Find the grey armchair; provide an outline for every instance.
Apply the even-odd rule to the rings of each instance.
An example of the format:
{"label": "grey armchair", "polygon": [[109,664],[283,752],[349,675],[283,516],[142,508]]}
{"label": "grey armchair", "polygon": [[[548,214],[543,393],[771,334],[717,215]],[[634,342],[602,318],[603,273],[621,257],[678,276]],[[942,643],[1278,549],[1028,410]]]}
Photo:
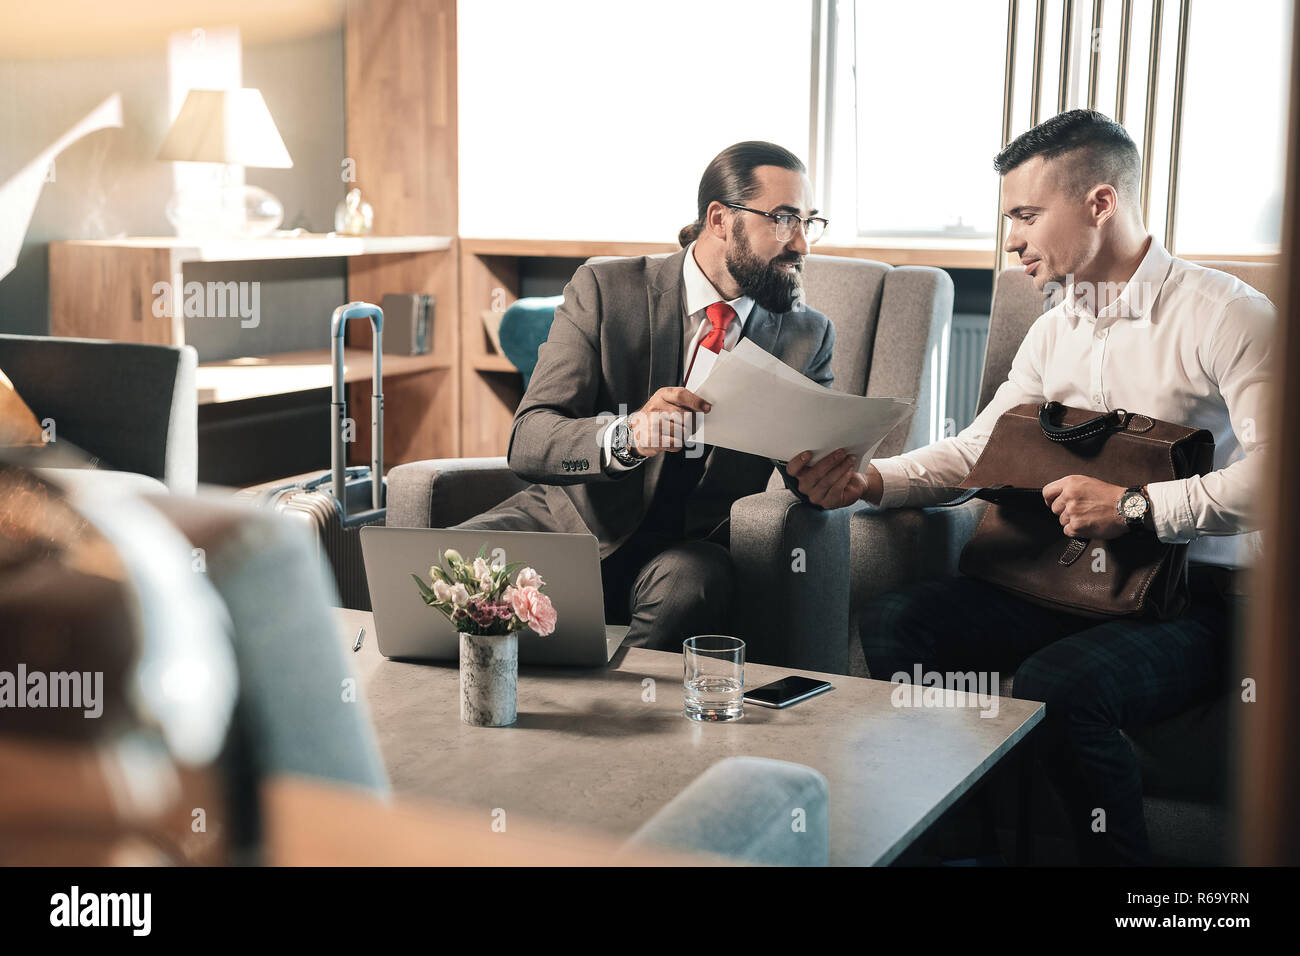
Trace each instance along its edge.
{"label": "grey armchair", "polygon": [[[1225,697],[1156,724],[1124,732],[1140,759],[1149,836],[1156,859],[1173,863],[1224,864],[1227,844],[1228,702]],[[850,615],[855,638],[861,610],[877,597],[923,580],[955,574],[960,553],[978,523],[986,504],[976,499],[954,508],[859,509],[850,518]],[[977,408],[983,409],[1009,373],[1013,358],[1029,328],[1048,306],[1021,269],[1012,267],[997,277]],[[1255,263],[1213,262],[1205,265],[1233,274],[1273,298],[1278,281],[1277,267]],[[868,676],[859,646],[854,656],[852,673]],[[1004,677],[1001,690],[1004,697],[1012,694],[1013,678]]]}
{"label": "grey armchair", "polygon": [[57,440],[67,441],[100,461],[101,467],[154,478],[174,492],[193,493],[197,484],[197,354],[192,348],[73,338],[0,334],[0,364],[39,419],[54,419]]}
{"label": "grey armchair", "polygon": [[[778,665],[847,674],[849,647],[848,593],[844,565],[849,546],[849,509],[826,512],[800,502],[774,472],[768,491],[737,500],[731,510],[730,546],[738,582],[734,631],[747,641],[749,659]],[[945,271],[923,267],[893,267],[873,261],[813,255],[806,259],[805,286],[808,301],[834,321],[837,338],[832,364],[835,390],[853,394],[904,398],[918,402],[910,426],[900,425],[883,443],[878,453],[888,455],[929,442],[943,416],[942,388],[946,370],[940,367],[951,325],[953,286]],[[499,458],[424,461],[396,466],[389,474],[387,523],[399,527],[448,527],[484,511],[527,485]],[[802,549],[802,563],[795,563],[795,549]]]}

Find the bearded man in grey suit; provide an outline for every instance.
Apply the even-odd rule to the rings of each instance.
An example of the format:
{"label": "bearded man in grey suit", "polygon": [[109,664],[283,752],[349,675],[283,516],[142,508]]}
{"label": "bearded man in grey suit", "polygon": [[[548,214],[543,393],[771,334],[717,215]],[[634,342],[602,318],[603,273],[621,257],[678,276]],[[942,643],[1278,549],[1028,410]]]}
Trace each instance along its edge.
{"label": "bearded man in grey suit", "polygon": [[856,464],[842,448],[813,463],[806,452],[787,463],[687,441],[693,416],[707,414],[711,406],[685,387],[697,350],[728,351],[744,336],[822,386],[830,386],[834,328],[827,317],[800,302],[803,258],[827,224],[811,207],[812,191],[802,161],[779,145],[744,141],[721,152],[708,166],[699,185],[696,220],[679,233],[682,251],[670,256],[619,259],[582,265],[569,283],[514,420],[508,454],[509,468],[534,484],[459,528],[591,533],[598,539],[607,623],[630,623],[627,644],[677,651],[687,635],[724,631],[734,584],[727,533],[732,502],[765,489],[775,465],[790,489],[815,508],[842,506]]}

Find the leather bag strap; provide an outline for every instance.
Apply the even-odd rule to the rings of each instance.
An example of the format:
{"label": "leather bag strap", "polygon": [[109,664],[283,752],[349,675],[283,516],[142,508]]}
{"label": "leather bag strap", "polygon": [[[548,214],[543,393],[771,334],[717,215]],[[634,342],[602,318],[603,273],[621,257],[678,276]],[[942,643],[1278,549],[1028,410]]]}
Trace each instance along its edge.
{"label": "leather bag strap", "polygon": [[1066,407],[1059,402],[1049,401],[1040,406],[1038,417],[1040,428],[1044,436],[1052,441],[1060,443],[1070,443],[1088,440],[1097,436],[1111,428],[1123,428],[1129,414],[1123,409],[1112,410],[1073,426],[1062,426],[1055,423]]}

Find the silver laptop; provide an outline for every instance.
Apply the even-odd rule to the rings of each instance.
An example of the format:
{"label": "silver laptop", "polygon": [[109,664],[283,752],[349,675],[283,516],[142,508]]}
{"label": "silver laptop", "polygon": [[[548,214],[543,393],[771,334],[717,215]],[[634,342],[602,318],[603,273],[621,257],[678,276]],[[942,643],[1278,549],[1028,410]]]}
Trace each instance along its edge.
{"label": "silver laptop", "polygon": [[509,562],[523,562],[539,571],[545,583],[545,591],[557,611],[557,627],[552,634],[541,638],[528,629],[519,633],[519,659],[521,664],[604,666],[619,648],[629,627],[605,624],[597,538],[583,534],[372,527],[361,528],[361,542],[379,651],[388,658],[418,660],[458,660],[460,643],[456,629],[439,610],[425,606],[411,574],[427,581],[429,570],[448,547],[471,559],[484,544],[489,561],[498,548]]}

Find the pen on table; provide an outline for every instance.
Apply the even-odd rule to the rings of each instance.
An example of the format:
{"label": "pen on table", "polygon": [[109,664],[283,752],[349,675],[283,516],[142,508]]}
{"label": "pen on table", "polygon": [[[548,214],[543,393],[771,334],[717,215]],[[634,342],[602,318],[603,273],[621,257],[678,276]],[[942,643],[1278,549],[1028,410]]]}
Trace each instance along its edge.
{"label": "pen on table", "polygon": [[365,627],[363,626],[359,628],[352,650],[355,652],[359,651],[362,645],[365,634]]}

